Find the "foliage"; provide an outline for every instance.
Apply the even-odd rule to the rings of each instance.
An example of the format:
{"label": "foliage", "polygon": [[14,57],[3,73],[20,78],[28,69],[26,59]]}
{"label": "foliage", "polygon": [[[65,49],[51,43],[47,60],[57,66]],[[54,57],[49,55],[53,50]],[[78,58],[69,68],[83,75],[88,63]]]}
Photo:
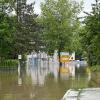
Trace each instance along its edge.
{"label": "foliage", "polygon": [[19,61],[10,59],[8,60],[4,60],[0,61],[0,67],[17,67],[18,66],[18,62]]}
{"label": "foliage", "polygon": [[24,6],[24,7],[22,10],[21,7],[17,6],[19,7],[17,10],[17,21],[16,30],[14,44],[16,45],[14,45],[16,52],[16,54],[21,54],[28,53],[33,51],[38,52],[40,48],[41,44],[41,35],[39,31],[40,30],[40,26],[36,20],[36,19],[38,15],[34,14],[34,4],[27,5],[26,2],[23,4],[18,3],[18,5]]}
{"label": "foliage", "polygon": [[95,65],[97,66],[93,66],[89,69],[92,69],[90,70],[94,72],[95,71],[100,71],[100,65]]}
{"label": "foliage", "polygon": [[92,8],[92,12],[89,14],[88,15],[85,19],[84,22],[85,26],[84,27],[81,31],[81,42],[85,51],[87,52],[88,61],[89,65],[95,65],[100,64],[100,7],[98,2],[95,2],[97,3],[93,5]]}
{"label": "foliage", "polygon": [[57,50],[61,52],[62,51],[69,51],[73,50],[73,43],[74,45],[73,37],[75,37],[77,33],[77,29],[79,24],[78,23],[77,16],[78,12],[79,14],[80,8],[78,3],[74,1],[62,0],[45,0],[45,3],[42,3],[41,6],[42,12],[41,19],[43,23],[43,33],[44,39],[46,50],[49,54],[51,54],[55,51],[53,50]]}
{"label": "foliage", "polygon": [[[40,49],[41,45],[41,41],[40,26],[36,19],[38,15],[34,14],[34,4],[27,5],[25,0],[23,4],[20,0],[20,2],[16,2],[15,0],[2,0],[2,4],[0,1],[1,6],[3,7],[0,13],[0,44],[0,57],[3,58],[17,58],[18,53],[19,54],[23,54],[21,55],[28,53],[32,51],[36,51],[37,53]],[[11,13],[8,14],[7,12],[13,12],[11,11],[15,11],[15,13],[13,17],[11,14]]]}
{"label": "foliage", "polygon": [[13,19],[12,18],[8,16],[4,13],[1,12],[0,15],[0,57],[4,56],[7,57],[6,55],[10,55],[9,54],[11,50],[12,43],[13,39],[13,33],[15,29],[15,27],[14,29],[12,22],[13,24]]}

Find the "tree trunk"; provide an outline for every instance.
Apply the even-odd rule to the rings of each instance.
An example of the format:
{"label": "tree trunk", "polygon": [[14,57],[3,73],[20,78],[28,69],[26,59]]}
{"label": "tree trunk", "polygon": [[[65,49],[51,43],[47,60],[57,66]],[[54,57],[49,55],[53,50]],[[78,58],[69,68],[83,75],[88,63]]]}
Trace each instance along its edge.
{"label": "tree trunk", "polygon": [[60,78],[60,70],[62,66],[62,63],[60,59],[61,59],[61,53],[60,55],[61,51],[59,48],[58,52],[58,56],[59,62],[59,70],[58,74]]}

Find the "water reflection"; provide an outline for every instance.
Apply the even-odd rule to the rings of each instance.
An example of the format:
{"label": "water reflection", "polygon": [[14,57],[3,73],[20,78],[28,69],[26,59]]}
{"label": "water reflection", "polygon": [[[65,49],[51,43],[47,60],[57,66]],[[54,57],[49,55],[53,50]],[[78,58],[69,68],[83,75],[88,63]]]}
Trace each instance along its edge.
{"label": "water reflection", "polygon": [[[31,76],[32,79],[34,84],[38,84],[43,85],[45,80],[45,77],[49,74],[53,74],[54,75],[54,79],[57,80],[58,78],[59,63],[57,62],[55,62],[51,59],[48,60],[44,59],[36,59],[35,57],[33,61],[33,59],[29,59],[27,66],[27,70],[26,68],[27,72],[27,73],[30,77]],[[63,66],[60,70],[62,80],[63,79],[68,79],[70,76],[75,77],[75,65],[72,61],[71,63],[69,62],[70,63],[65,63],[61,66]]]}
{"label": "water reflection", "polygon": [[100,87],[100,72],[93,72],[95,73],[91,73],[91,77],[88,84],[89,84],[90,87],[95,87],[93,86],[98,87]]}
{"label": "water reflection", "polygon": [[[49,60],[41,59],[29,59],[29,60],[25,69],[22,69],[20,65],[19,64],[18,70],[14,70],[10,71],[11,70],[6,70],[0,71],[0,100],[60,100],[68,89],[72,88],[76,89],[90,87],[100,86],[100,80],[99,82],[100,76],[100,74],[93,74],[79,73],[82,71],[78,70],[75,74],[76,70],[74,64],[75,63],[67,63],[63,65],[63,69],[61,69],[61,76],[62,77],[58,78],[58,63],[53,61],[51,58]],[[68,67],[68,66],[70,66],[69,70]],[[92,76],[91,77],[91,78],[88,77]],[[98,78],[95,78],[96,77]]]}
{"label": "water reflection", "polygon": [[18,67],[18,85],[21,86],[22,84],[22,83],[21,70],[20,62],[19,60]]}

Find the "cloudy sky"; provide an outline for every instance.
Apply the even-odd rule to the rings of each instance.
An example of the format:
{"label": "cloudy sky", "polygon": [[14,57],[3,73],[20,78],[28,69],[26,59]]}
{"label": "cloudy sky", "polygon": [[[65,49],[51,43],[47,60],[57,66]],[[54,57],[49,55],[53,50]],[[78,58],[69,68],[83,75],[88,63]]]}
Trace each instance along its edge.
{"label": "cloudy sky", "polygon": [[[83,4],[84,10],[84,11],[89,12],[91,11],[91,4],[94,3],[95,0],[83,0],[84,2],[84,6]],[[36,2],[35,7],[35,12],[39,14],[41,13],[40,4],[41,1],[44,1],[42,0],[29,0],[26,2],[31,3],[35,1]],[[81,16],[84,16],[83,12],[82,14],[81,12]],[[79,1],[81,0],[77,0],[75,1]]]}
{"label": "cloudy sky", "polygon": [[34,8],[36,13],[40,14],[41,12],[40,6],[40,2],[44,0],[27,0],[27,3],[31,3],[35,1],[36,5],[35,3],[35,8]]}

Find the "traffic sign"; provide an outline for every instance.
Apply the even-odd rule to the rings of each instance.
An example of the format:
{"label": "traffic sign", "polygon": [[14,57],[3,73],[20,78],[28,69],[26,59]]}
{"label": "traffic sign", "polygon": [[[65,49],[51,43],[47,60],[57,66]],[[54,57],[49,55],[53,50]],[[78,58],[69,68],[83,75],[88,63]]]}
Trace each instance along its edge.
{"label": "traffic sign", "polygon": [[69,62],[70,60],[70,56],[68,55],[61,55],[60,60],[60,62],[64,63],[65,62]]}

